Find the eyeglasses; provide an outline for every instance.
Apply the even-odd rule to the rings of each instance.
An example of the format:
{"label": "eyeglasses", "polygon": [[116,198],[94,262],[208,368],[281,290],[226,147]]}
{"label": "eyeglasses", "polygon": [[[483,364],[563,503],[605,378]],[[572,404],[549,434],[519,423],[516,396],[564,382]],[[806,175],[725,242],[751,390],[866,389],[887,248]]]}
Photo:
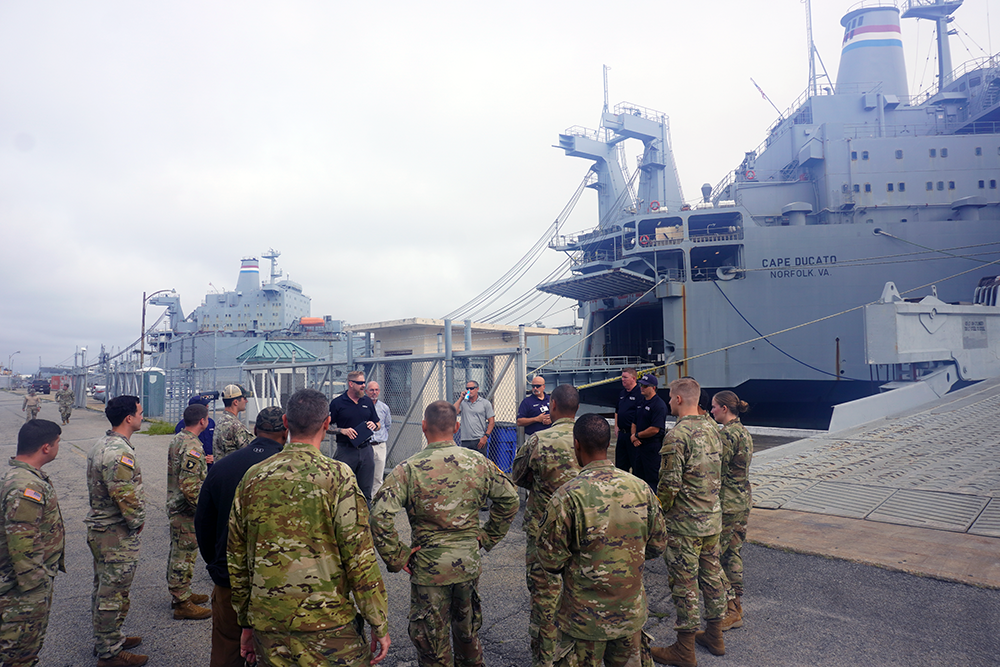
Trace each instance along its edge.
{"label": "eyeglasses", "polygon": [[468,386],[467,385],[466,390],[471,391],[476,390],[479,388],[477,387],[470,387]]}
{"label": "eyeglasses", "polygon": [[532,384],[532,387],[539,388],[543,387],[546,385],[544,384]]}
{"label": "eyeglasses", "polygon": [[362,385],[362,387],[365,383],[365,381],[350,380],[351,384]]}

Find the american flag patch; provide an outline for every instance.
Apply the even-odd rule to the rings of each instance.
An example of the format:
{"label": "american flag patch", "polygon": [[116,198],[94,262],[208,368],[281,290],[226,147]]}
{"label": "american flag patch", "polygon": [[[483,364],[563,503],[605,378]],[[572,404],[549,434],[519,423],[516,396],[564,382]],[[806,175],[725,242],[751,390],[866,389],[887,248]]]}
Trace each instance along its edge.
{"label": "american flag patch", "polygon": [[197,458],[201,458],[202,454],[197,449],[193,449],[188,452],[188,455]]}
{"label": "american flag patch", "polygon": [[24,493],[23,492],[24,497],[38,503],[43,503],[43,498],[42,494],[38,491],[34,489],[30,488],[25,488]]}
{"label": "american flag patch", "polygon": [[122,464],[130,468],[134,469],[135,465],[134,458],[124,453],[119,459]]}

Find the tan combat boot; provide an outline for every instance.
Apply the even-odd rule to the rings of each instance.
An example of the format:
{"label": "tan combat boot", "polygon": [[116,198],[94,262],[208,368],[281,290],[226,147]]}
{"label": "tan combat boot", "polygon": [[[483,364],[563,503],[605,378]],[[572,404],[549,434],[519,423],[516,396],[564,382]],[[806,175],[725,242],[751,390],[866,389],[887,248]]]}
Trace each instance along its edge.
{"label": "tan combat boot", "polygon": [[741,628],[743,625],[741,598],[738,596],[727,603],[727,612],[722,622],[722,631],[726,631],[732,628]]}
{"label": "tan combat boot", "polygon": [[697,660],[695,652],[695,631],[678,631],[676,643],[668,647],[650,647],[651,655],[655,662],[676,667],[697,667]]}
{"label": "tan combat boot", "polygon": [[205,619],[211,617],[213,611],[209,608],[201,607],[193,603],[189,599],[178,603],[173,612],[173,618],[176,620],[182,620],[186,619],[197,620]]}
{"label": "tan combat boot", "polygon": [[148,656],[144,655],[136,654],[123,650],[116,655],[110,658],[104,659],[98,659],[97,667],[136,667],[147,664]]}
{"label": "tan combat boot", "polygon": [[700,631],[695,634],[695,639],[697,643],[707,648],[713,655],[720,656],[725,655],[725,650],[722,627],[723,619],[708,620],[708,626],[706,631]]}
{"label": "tan combat boot", "polygon": [[[209,595],[192,593],[188,599],[188,601],[197,605],[203,604],[209,601]],[[174,609],[183,604],[175,599],[173,599],[170,607]]]}

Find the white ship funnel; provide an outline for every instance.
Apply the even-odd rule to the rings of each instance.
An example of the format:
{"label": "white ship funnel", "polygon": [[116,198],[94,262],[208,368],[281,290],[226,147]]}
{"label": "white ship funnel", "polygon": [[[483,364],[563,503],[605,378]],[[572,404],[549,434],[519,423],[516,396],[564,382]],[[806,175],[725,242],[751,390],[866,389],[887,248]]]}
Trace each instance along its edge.
{"label": "white ship funnel", "polygon": [[257,258],[244,258],[242,262],[241,268],[236,288],[236,292],[246,295],[250,295],[260,290],[259,263]]}
{"label": "white ship funnel", "polygon": [[837,80],[837,91],[845,93],[880,92],[884,95],[908,96],[908,90],[899,19],[900,15],[899,9],[893,6],[875,6],[856,9],[846,13],[841,22],[845,28],[840,65]]}

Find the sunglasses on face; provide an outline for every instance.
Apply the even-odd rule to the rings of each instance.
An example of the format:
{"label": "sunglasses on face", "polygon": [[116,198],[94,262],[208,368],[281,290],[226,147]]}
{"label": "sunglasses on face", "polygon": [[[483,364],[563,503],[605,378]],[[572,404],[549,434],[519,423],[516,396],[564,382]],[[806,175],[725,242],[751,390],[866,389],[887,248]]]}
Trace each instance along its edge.
{"label": "sunglasses on face", "polygon": [[365,381],[350,380],[351,384],[362,385],[362,387],[365,383]]}

